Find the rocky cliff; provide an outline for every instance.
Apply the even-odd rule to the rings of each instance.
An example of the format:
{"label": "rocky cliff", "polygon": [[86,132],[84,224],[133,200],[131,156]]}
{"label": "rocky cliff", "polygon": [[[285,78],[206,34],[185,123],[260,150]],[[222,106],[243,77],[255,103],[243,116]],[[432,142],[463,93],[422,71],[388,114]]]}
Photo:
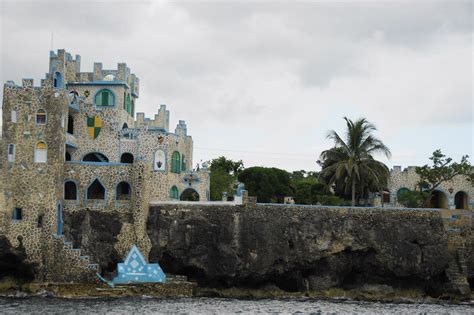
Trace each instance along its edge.
{"label": "rocky cliff", "polygon": [[[367,284],[385,284],[400,288],[415,288],[434,293],[444,291],[448,282],[446,271],[450,262],[450,254],[448,250],[448,236],[443,227],[443,221],[438,211],[362,208],[311,207],[275,205],[241,206],[193,205],[156,205],[150,208],[146,230],[153,246],[148,257],[151,262],[159,262],[166,272],[186,275],[204,286],[261,288],[275,286],[290,291],[315,290],[337,287],[351,288]],[[90,211],[80,211],[65,215],[65,234],[86,252],[107,271],[112,271],[119,258],[113,246],[123,223],[112,214],[101,214]],[[471,275],[474,266],[468,265]]]}
{"label": "rocky cliff", "polygon": [[228,207],[208,206],[165,206],[151,207],[148,223],[148,233],[153,245],[149,258],[153,261],[160,261],[165,270],[193,277],[203,284],[214,286],[248,286],[257,287],[273,284],[287,290],[322,289],[334,286],[352,286],[367,283],[376,283],[407,287],[421,287],[427,290],[433,290],[446,281],[444,272],[448,264],[447,240],[440,215],[433,211],[385,210],[379,209],[306,207],[284,206]]}

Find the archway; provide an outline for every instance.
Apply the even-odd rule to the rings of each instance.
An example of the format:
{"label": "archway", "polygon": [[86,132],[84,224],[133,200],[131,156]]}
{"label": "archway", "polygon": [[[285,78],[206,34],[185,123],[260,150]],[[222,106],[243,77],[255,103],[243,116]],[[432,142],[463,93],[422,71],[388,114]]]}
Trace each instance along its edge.
{"label": "archway", "polygon": [[437,190],[436,190],[432,192],[430,203],[431,204],[430,207],[433,208],[439,208],[448,209],[448,200],[446,195],[444,192]]}
{"label": "archway", "polygon": [[93,152],[88,154],[83,157],[82,161],[91,162],[109,162],[109,160],[104,154],[97,152]]}
{"label": "archway", "polygon": [[460,191],[455,194],[455,208],[458,209],[468,209],[468,197],[467,193],[463,192],[464,191]]}
{"label": "archway", "polygon": [[199,201],[200,198],[198,193],[192,188],[188,188],[184,190],[181,195],[180,198],[181,201]]}
{"label": "archway", "polygon": [[95,179],[93,183],[88,187],[87,192],[87,199],[90,200],[104,200],[105,198],[105,188],[98,179]]}
{"label": "archway", "polygon": [[134,158],[132,154],[130,153],[123,153],[121,156],[120,162],[122,163],[133,164],[134,160]]}

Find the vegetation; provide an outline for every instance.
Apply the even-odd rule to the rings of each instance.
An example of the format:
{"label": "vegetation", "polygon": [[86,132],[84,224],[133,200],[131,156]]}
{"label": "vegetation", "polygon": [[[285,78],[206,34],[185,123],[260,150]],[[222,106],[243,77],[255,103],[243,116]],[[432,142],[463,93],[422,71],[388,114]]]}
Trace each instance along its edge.
{"label": "vegetation", "polygon": [[413,191],[407,190],[399,193],[397,197],[398,197],[398,202],[404,206],[410,208],[419,208],[423,207],[424,204],[426,199],[432,197],[429,193],[421,191]]}
{"label": "vegetation", "polygon": [[472,166],[468,160],[469,156],[468,155],[462,156],[461,161],[459,162],[453,162],[452,158],[445,156],[439,149],[435,151],[429,159],[433,162],[431,166],[427,165],[420,167],[416,167],[415,171],[420,177],[418,184],[421,193],[421,191],[425,193],[423,205],[425,207],[430,207],[430,201],[433,191],[443,183],[450,180],[459,175],[464,175],[468,181],[474,182],[474,174],[472,171]]}
{"label": "vegetation", "polygon": [[345,141],[335,130],[329,131],[327,138],[333,140],[335,146],[328,150],[323,151],[318,162],[321,165],[322,169],[320,178],[342,196],[345,196],[349,191],[351,194],[351,203],[354,207],[356,199],[356,192],[359,192],[359,198],[371,191],[381,191],[387,184],[389,173],[388,167],[384,164],[374,159],[373,154],[381,153],[389,158],[391,155],[390,150],[384,145],[382,141],[371,134],[376,130],[374,125],[362,118],[354,122],[346,117],[344,117],[347,126],[346,137]]}
{"label": "vegetation", "polygon": [[257,201],[260,202],[267,203],[271,202],[275,203],[277,202],[282,203],[285,196],[291,196],[292,191],[290,188],[290,174],[284,170],[276,168],[255,167],[251,167],[242,171],[238,176],[238,180],[243,183],[251,196],[257,196]]}
{"label": "vegetation", "polygon": [[210,182],[210,198],[214,201],[222,199],[223,192],[227,192],[232,197],[235,189],[238,174],[244,169],[244,165],[242,161],[233,161],[222,156],[212,160],[209,168],[211,173]]}

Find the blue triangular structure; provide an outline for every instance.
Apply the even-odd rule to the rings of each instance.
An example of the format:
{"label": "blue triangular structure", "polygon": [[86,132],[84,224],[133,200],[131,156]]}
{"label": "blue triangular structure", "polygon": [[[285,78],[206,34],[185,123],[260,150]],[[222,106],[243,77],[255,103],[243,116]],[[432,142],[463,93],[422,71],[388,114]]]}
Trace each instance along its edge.
{"label": "blue triangular structure", "polygon": [[162,270],[158,263],[147,263],[137,246],[134,245],[128,254],[126,258],[124,263],[118,263],[118,276],[111,281],[115,284],[142,283],[166,283],[166,276]]}

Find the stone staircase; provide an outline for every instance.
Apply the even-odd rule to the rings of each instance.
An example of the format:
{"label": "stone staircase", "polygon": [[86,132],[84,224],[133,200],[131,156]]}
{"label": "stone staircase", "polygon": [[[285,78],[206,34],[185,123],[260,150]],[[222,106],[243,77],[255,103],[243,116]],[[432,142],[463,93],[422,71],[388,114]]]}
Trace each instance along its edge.
{"label": "stone staircase", "polygon": [[91,262],[91,256],[83,255],[81,249],[73,248],[73,243],[66,241],[64,235],[59,235],[51,234],[51,246],[50,247],[53,252],[50,253],[47,265],[50,270],[47,270],[46,275],[46,280],[54,282],[97,282],[97,275],[100,271],[99,265]]}
{"label": "stone staircase", "polygon": [[467,266],[465,256],[465,248],[464,241],[457,235],[450,235],[448,241],[448,245],[451,256],[452,256],[450,261],[449,266],[446,271],[446,274],[450,282],[451,288],[454,292],[464,295],[470,294],[470,288],[469,284],[467,280]]}
{"label": "stone staircase", "polygon": [[450,255],[449,267],[445,270],[450,283],[449,285],[451,290],[457,294],[468,295],[471,293],[469,284],[467,280],[468,272],[466,258],[466,236],[471,229],[472,219],[471,215],[465,215],[451,211],[446,211],[446,213],[443,217],[443,221],[448,240],[448,251]]}

